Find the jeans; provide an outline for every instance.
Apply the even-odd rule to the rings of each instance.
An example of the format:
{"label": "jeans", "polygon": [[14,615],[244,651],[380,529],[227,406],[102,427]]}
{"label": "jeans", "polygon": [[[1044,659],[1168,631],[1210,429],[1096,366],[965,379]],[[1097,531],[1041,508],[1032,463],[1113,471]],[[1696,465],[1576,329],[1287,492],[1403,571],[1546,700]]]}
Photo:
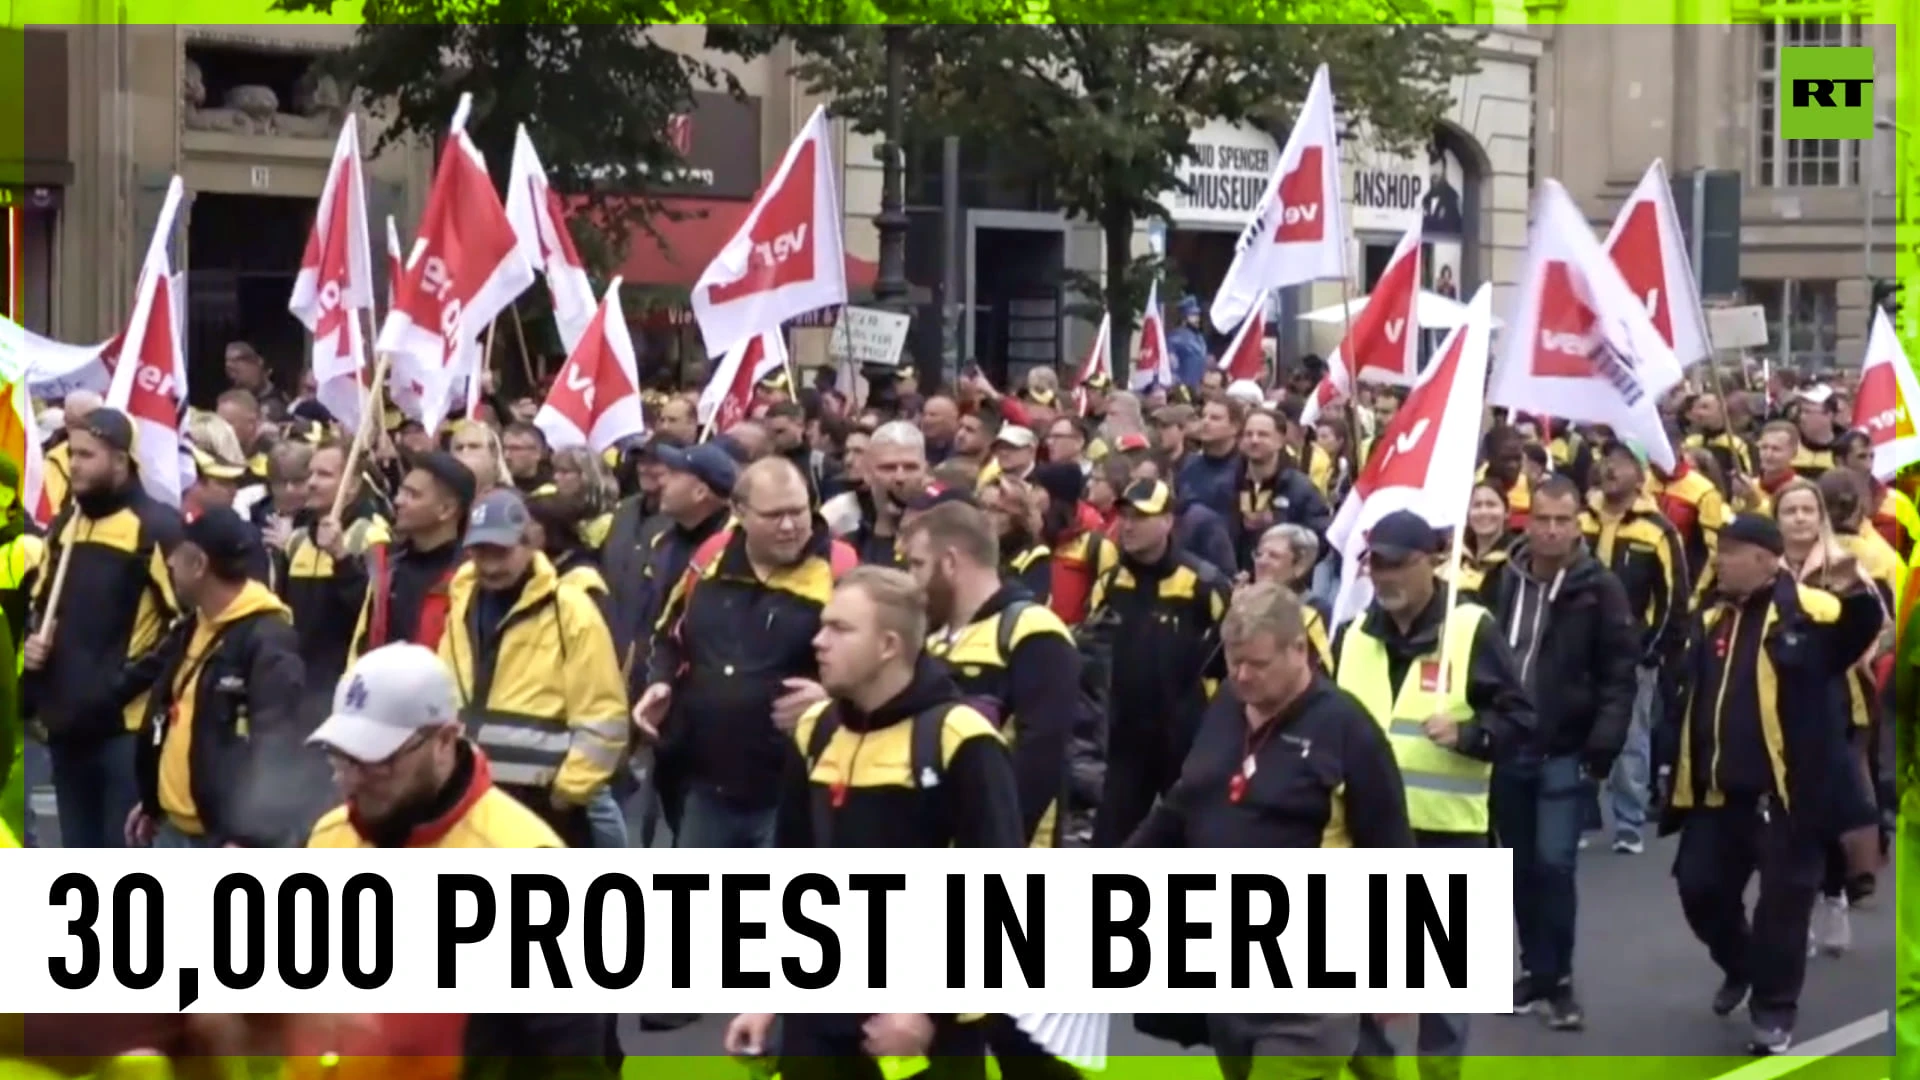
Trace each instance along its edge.
{"label": "jeans", "polygon": [[54,744],[49,747],[62,847],[71,848],[124,848],[125,821],[139,798],[134,766],[134,737],[128,734],[99,741]]}
{"label": "jeans", "polygon": [[614,794],[610,784],[599,789],[585,808],[592,834],[594,848],[626,848],[629,842],[625,812],[618,798]]}
{"label": "jeans", "polygon": [[1576,872],[1579,838],[1585,810],[1590,804],[1580,759],[1565,755],[1534,764],[1496,766],[1492,780],[1492,811],[1499,836],[1513,852],[1513,890],[1522,968],[1543,992],[1571,979],[1577,909]]}
{"label": "jeans", "polygon": [[675,847],[684,848],[770,848],[774,846],[776,818],[776,809],[744,805],[728,799],[712,789],[696,786],[687,791]]}
{"label": "jeans", "polygon": [[205,836],[191,836],[181,831],[168,821],[162,821],[156,828],[152,846],[156,850],[184,850],[220,848],[220,844]]}
{"label": "jeans", "polygon": [[1608,787],[1616,839],[1642,840],[1648,812],[1650,792],[1651,734],[1659,708],[1659,675],[1656,669],[1641,667],[1638,671],[1638,685],[1630,726],[1625,743],[1609,778]]}

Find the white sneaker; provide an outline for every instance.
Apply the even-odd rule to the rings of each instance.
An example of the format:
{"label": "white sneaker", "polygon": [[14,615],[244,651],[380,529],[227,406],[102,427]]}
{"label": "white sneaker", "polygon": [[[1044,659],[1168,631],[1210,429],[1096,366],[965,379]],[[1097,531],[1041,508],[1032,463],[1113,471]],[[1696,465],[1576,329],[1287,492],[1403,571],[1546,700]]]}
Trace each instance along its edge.
{"label": "white sneaker", "polygon": [[1840,956],[1850,949],[1851,939],[1850,912],[1847,898],[1843,895],[1838,897],[1821,897],[1816,906],[1816,912],[1824,915],[1814,923],[1819,932],[1817,940],[1820,947],[1831,956]]}

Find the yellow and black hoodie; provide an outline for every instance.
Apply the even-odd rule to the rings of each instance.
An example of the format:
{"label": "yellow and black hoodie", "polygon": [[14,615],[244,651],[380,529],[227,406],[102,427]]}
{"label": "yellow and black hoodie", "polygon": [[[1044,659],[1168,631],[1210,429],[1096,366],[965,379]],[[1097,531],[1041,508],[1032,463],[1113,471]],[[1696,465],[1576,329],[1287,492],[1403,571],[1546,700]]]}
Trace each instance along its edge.
{"label": "yellow and black hoodie", "polygon": [[1651,497],[1642,493],[1628,510],[1617,515],[1608,510],[1600,493],[1595,491],[1581,519],[1582,530],[1595,557],[1620,579],[1643,632],[1642,666],[1666,668],[1684,646],[1691,591],[1684,540]]}
{"label": "yellow and black hoodie", "polygon": [[211,618],[195,615],[177,624],[154,655],[130,669],[127,690],[152,688],[135,760],[143,807],[187,835],[246,846],[298,847],[318,806],[304,807],[289,794],[291,771],[297,769],[305,731],[299,717],[306,675],[289,609],[264,585],[250,580],[223,612]]}
{"label": "yellow and black hoodie", "polygon": [[844,701],[821,702],[804,714],[793,732],[794,749],[780,785],[777,846],[785,848],[875,848],[1024,847],[1028,835],[1021,822],[1017,786],[1008,746],[989,719],[968,703],[938,660],[923,655],[908,686],[897,698],[869,714]]}
{"label": "yellow and black hoodie", "polygon": [[1838,831],[1866,823],[1847,794],[1858,789],[1841,710],[1840,682],[1881,631],[1883,612],[1878,595],[1865,587],[1843,597],[1797,584],[1784,570],[1771,585],[1743,599],[1716,604],[1695,620],[1679,683],[1680,695],[1664,713],[1661,737],[1656,740],[1656,765],[1673,770],[1673,792],[1662,834],[1677,830],[1687,812],[1770,800],[1813,829]]}
{"label": "yellow and black hoodie", "polygon": [[138,730],[144,719],[144,697],[122,701],[113,675],[155,647],[178,612],[165,555],[181,541],[183,526],[178,512],[148,497],[136,476],[114,492],[75,497],[54,523],[30,608],[29,626],[45,625],[52,583],[68,548],[73,553],[54,620],[52,647],[45,667],[26,676],[22,688],[27,710],[49,743],[89,741]]}
{"label": "yellow and black hoodie", "polygon": [[365,556],[371,547],[393,542],[388,526],[369,503],[360,503],[349,514],[341,542],[346,557],[338,560],[314,542],[311,521],[302,521],[289,538],[286,550],[286,569],[278,591],[291,610],[300,641],[300,654],[305,658],[316,685],[336,679],[345,672],[361,615],[365,608],[368,582]]}
{"label": "yellow and black hoodie", "polygon": [[986,602],[967,625],[954,631],[936,631],[926,646],[929,654],[945,663],[948,674],[970,705],[993,721],[1011,744],[1024,832],[1035,848],[1058,845],[1059,801],[1066,778],[1068,743],[1082,711],[1080,655],[1068,628],[1060,618],[1017,583],[1009,583]]}

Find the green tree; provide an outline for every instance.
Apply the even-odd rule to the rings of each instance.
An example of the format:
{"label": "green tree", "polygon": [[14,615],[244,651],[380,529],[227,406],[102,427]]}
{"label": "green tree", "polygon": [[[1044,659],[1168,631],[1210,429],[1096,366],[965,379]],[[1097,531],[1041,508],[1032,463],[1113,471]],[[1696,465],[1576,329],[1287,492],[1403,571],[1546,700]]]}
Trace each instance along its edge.
{"label": "green tree", "polygon": [[[668,212],[648,187],[646,178],[666,176],[684,165],[668,137],[670,117],[693,110],[695,91],[714,89],[739,94],[738,80],[710,62],[660,45],[648,28],[681,18],[675,4],[552,0],[488,0],[454,5],[435,0],[370,0],[353,44],[328,62],[387,125],[374,151],[409,140],[441,141],[462,93],[474,96],[467,130],[484,156],[497,188],[504,192],[517,128],[525,123],[554,188],[586,199],[569,217],[569,226],[591,274],[603,285],[638,229],[649,233],[638,242],[659,242],[651,222]],[[536,338],[557,349],[558,337],[549,328],[547,293],[536,288],[522,301]],[[334,0],[276,0],[281,11],[330,10]]]}
{"label": "green tree", "polygon": [[[1118,8],[1097,25],[1099,5],[1052,0],[1052,17],[1087,21],[1010,26],[916,25],[906,36],[908,129],[920,138],[953,135],[995,150],[994,158],[1020,173],[1011,180],[1040,184],[1066,213],[1101,225],[1107,254],[1102,279],[1081,275],[1071,284],[1084,296],[1101,298],[1113,321],[1112,370],[1126,371],[1130,339],[1150,284],[1163,270],[1156,259],[1131,255],[1137,223],[1169,216],[1159,197],[1182,187],[1177,170],[1195,156],[1189,132],[1210,118],[1259,123],[1278,133],[1288,131],[1318,63],[1329,63],[1337,106],[1349,131],[1363,122],[1381,144],[1399,149],[1425,139],[1450,105],[1451,82],[1475,69],[1475,35],[1445,26],[1427,0],[1383,0],[1377,4],[1265,2],[1262,24],[1126,25]],[[880,27],[783,25],[714,32],[714,45],[753,56],[785,37],[796,44],[798,77],[863,132],[883,133],[887,104],[883,34]],[[1249,17],[1241,3],[1213,14],[1224,19]]]}

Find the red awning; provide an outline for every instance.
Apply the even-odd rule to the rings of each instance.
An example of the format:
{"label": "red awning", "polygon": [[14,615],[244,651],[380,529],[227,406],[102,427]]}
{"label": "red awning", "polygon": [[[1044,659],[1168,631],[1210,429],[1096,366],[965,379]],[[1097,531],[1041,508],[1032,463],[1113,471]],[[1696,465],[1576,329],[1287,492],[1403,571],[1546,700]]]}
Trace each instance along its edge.
{"label": "red awning", "polygon": [[[691,288],[744,219],[752,204],[744,201],[684,197],[661,199],[662,205],[684,216],[675,221],[663,215],[654,223],[660,240],[637,227],[632,235],[620,273],[628,284]],[[877,273],[877,264],[850,255],[845,258],[849,290],[870,289]]]}

